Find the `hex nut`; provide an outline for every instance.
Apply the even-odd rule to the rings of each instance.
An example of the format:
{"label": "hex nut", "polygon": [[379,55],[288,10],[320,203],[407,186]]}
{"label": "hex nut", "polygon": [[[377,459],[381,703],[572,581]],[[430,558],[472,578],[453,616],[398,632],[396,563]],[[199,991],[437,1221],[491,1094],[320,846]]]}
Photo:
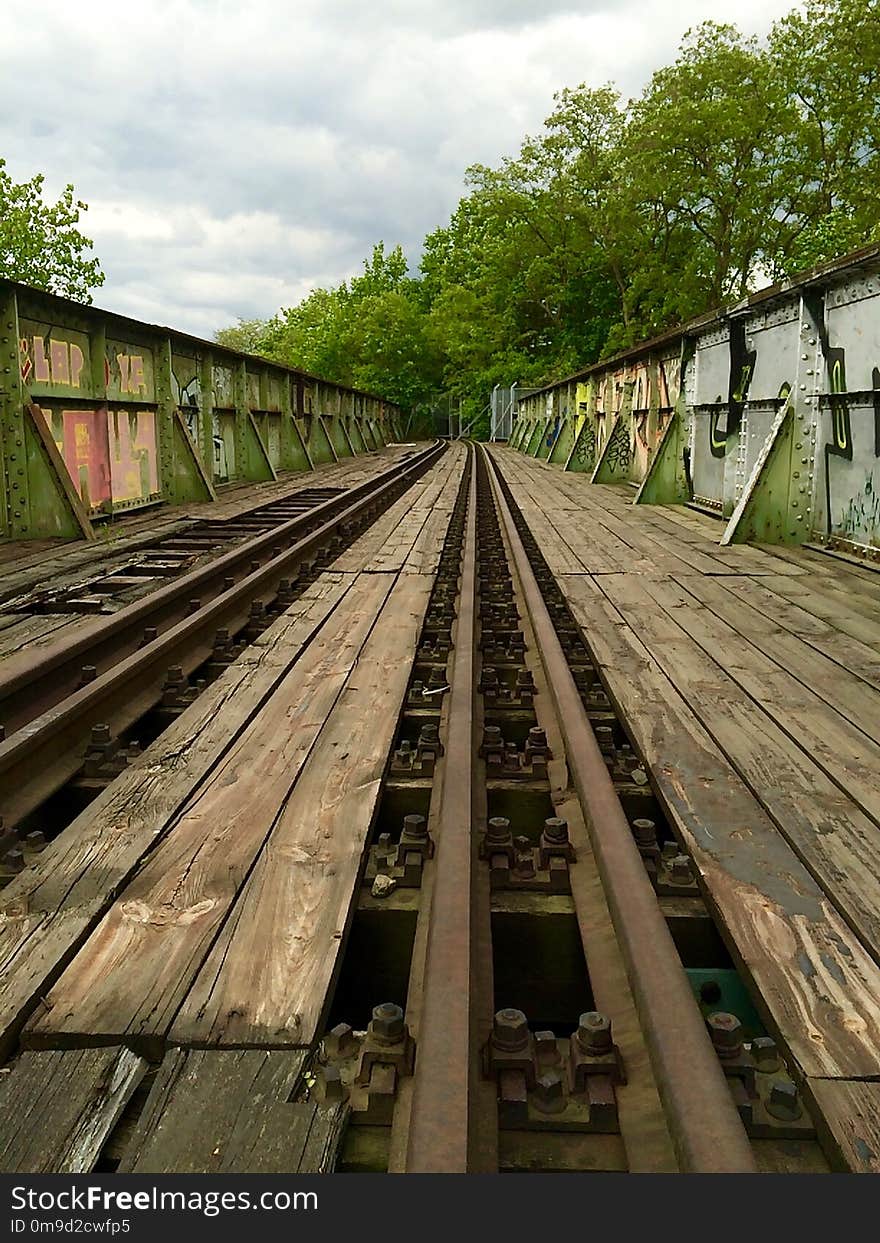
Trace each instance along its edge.
{"label": "hex nut", "polygon": [[516,1052],[526,1049],[529,1044],[529,1032],[527,1018],[523,1012],[516,1009],[508,1008],[496,1012],[493,1024],[492,1043],[498,1049],[507,1052]]}
{"label": "hex nut", "polygon": [[581,1014],[576,1035],[577,1044],[583,1052],[591,1056],[601,1056],[608,1053],[612,1048],[613,1044],[610,1018],[599,1012],[594,1011]]}
{"label": "hex nut", "polygon": [[398,1004],[389,1002],[378,1005],[372,1010],[372,1019],[369,1026],[369,1033],[378,1043],[390,1045],[397,1044],[404,1038],[406,1031],[403,1010]]}

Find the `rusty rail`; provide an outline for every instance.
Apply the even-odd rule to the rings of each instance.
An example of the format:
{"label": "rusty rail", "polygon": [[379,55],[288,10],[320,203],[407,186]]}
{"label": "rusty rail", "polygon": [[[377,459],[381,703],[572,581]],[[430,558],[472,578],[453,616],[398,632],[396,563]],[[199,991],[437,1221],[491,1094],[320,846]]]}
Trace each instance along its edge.
{"label": "rusty rail", "polygon": [[406,1172],[467,1173],[469,1166],[470,1097],[469,1084],[473,1059],[471,999],[472,917],[472,805],[473,791],[476,595],[476,472],[472,468],[450,692],[448,736],[435,860],[435,876],[426,954],[419,1058],[416,1069],[406,1162]]}
{"label": "rusty rail", "polygon": [[[93,725],[108,724],[116,734],[128,728],[160,700],[162,676],[175,664],[190,673],[210,656],[216,631],[225,627],[234,633],[247,623],[250,602],[273,594],[282,577],[318,551],[340,526],[360,518],[378,501],[390,501],[426,471],[444,450],[440,442],[416,458],[404,469],[389,470],[341,498],[349,503],[340,509],[337,498],[303,516],[307,519],[319,518],[320,526],[291,545],[289,541],[303,527],[303,519],[295,519],[218,559],[197,574],[214,578],[229,571],[232,558],[239,567],[252,559],[258,546],[265,553],[272,536],[286,545],[282,552],[144,645],[118,659],[111,667],[25,725],[0,745],[0,809],[7,825],[17,824],[76,774],[82,765],[84,744]],[[191,592],[193,575],[117,614],[100,633],[102,643],[109,633],[121,635],[130,644],[132,628],[168,609],[171,592],[178,602]],[[91,650],[85,638],[49,652],[47,667],[60,676],[59,670]],[[34,667],[32,682],[36,686],[50,676],[42,662]],[[24,675],[12,680],[17,693],[26,693],[27,680]]]}
{"label": "rusty rail", "polygon": [[497,505],[508,539],[562,731],[570,773],[585,813],[594,851],[679,1163],[684,1172],[756,1172],[755,1159],[722,1071],[612,783],[503,492],[495,464],[482,448]]}

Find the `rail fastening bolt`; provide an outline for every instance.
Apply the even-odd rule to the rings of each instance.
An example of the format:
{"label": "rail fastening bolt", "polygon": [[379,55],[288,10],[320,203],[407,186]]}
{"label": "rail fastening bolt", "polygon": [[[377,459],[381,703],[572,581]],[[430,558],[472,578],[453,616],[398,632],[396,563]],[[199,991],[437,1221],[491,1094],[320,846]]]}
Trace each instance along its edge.
{"label": "rail fastening bolt", "polygon": [[100,723],[92,726],[90,736],[91,743],[99,745],[111,742],[111,730],[109,724]]}
{"label": "rail fastening bolt", "polygon": [[19,848],[14,848],[9,850],[3,855],[2,864],[10,871],[17,873],[22,871],[25,867],[25,863],[23,851]]}
{"label": "rail fastening bolt", "polygon": [[566,1104],[563,1082],[558,1072],[550,1070],[536,1079],[534,1100],[535,1106],[543,1113],[554,1114],[564,1111]]}
{"label": "rail fastening bolt", "polygon": [[601,1056],[611,1051],[613,1042],[610,1018],[602,1013],[593,1011],[581,1014],[579,1018],[579,1024],[576,1035],[577,1044],[585,1054],[592,1056]]}
{"label": "rail fastening bolt", "polygon": [[751,1052],[758,1070],[764,1073],[772,1073],[778,1069],[781,1061],[776,1043],[772,1037],[760,1036],[751,1041]]}
{"label": "rail fastening bolt", "polygon": [[715,1050],[721,1060],[729,1060],[737,1058],[742,1051],[743,1043],[743,1029],[739,1019],[735,1015],[725,1012],[714,1012],[707,1017],[706,1021]]}
{"label": "rail fastening bolt", "polygon": [[657,843],[656,825],[652,820],[645,818],[637,818],[632,821],[632,830],[637,844],[642,847],[656,847]]}
{"label": "rail fastening bolt", "polygon": [[680,854],[672,858],[669,867],[671,879],[673,883],[681,885],[693,884],[693,877],[691,861],[687,855]]}
{"label": "rail fastening bolt", "polygon": [[507,843],[510,837],[510,822],[507,818],[501,817],[493,817],[488,820],[486,839],[488,844],[502,844]]}
{"label": "rail fastening bolt", "polygon": [[412,814],[404,817],[401,841],[405,839],[409,841],[424,841],[428,834],[427,825],[427,820],[425,816],[416,814]]}
{"label": "rail fastening bolt", "polygon": [[493,1023],[492,1042],[497,1049],[507,1052],[517,1052],[527,1049],[529,1044],[529,1034],[527,1018],[521,1010],[507,1008],[496,1012]]}
{"label": "rail fastening bolt", "polygon": [[767,1112],[777,1119],[784,1121],[795,1121],[802,1115],[802,1109],[797,1088],[791,1080],[779,1080],[773,1084],[766,1102]]}
{"label": "rail fastening bolt", "polygon": [[545,820],[544,825],[544,834],[547,840],[556,844],[564,844],[568,842],[569,838],[568,822],[565,819],[557,817],[550,817]]}
{"label": "rail fastening bolt", "polygon": [[387,1002],[374,1007],[369,1028],[370,1034],[379,1044],[393,1045],[398,1043],[404,1038],[405,1032],[404,1013],[401,1007],[395,1003]]}

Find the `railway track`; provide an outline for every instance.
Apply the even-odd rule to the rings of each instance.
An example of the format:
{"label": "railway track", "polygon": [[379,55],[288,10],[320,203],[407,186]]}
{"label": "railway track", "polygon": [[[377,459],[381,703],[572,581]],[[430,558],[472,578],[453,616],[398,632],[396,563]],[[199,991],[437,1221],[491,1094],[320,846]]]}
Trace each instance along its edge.
{"label": "railway track", "polygon": [[[107,1115],[71,1168],[127,1172],[259,1171],[520,1172],[738,1172],[827,1169],[834,1155],[814,1104],[804,1099],[787,1049],[773,1040],[744,992],[688,850],[603,682],[586,633],[577,623],[509,486],[485,449],[469,446],[466,459],[423,502],[439,553],[416,557],[418,523],[388,560],[369,552],[342,575],[315,561],[318,544],[369,518],[376,490],[369,491],[243,579],[275,584],[276,606],[264,619],[279,646],[276,668],[248,664],[249,604],[239,603],[237,641],[220,661],[216,642],[192,666],[216,665],[208,705],[183,695],[155,764],[100,778],[102,794],[25,884],[12,884],[0,928],[0,959],[12,984],[0,993],[0,1039],[8,1055],[21,1037],[0,1119],[43,1098],[49,1061],[83,1117]],[[28,1168],[41,1142],[42,1169],[58,1169],[60,1139],[0,1142],[0,1168]],[[133,699],[137,685],[128,656],[106,675]],[[406,467],[395,496],[436,461],[437,448]],[[279,580],[307,561],[297,608]],[[110,1110],[103,1106],[108,1076],[127,1085]],[[36,807],[38,786],[26,763],[20,771]],[[434,505],[458,486],[447,521]],[[194,624],[204,606],[160,638]]]}
{"label": "railway track", "polygon": [[[92,793],[112,779],[135,753],[125,734],[159,704],[163,710],[158,728],[192,701],[203,684],[227,665],[302,591],[316,571],[319,555],[327,557],[342,550],[436,461],[443,446],[436,444],[407,462],[349,490],[314,496],[305,505],[294,496],[254,510],[256,533],[241,541],[241,519],[225,534],[234,546],[109,617],[94,618],[67,640],[45,647],[36,660],[26,651],[8,661],[0,682],[0,720],[4,731],[0,749],[0,814],[7,830],[44,832],[28,819],[70,781],[82,773]],[[198,536],[199,549],[223,547],[223,536],[216,532]],[[23,862],[13,846],[13,858],[4,860],[7,874]],[[169,537],[171,546],[162,545],[162,556],[179,548],[181,537]],[[184,542],[189,549],[195,537],[188,534]]]}
{"label": "railway track", "polygon": [[[479,449],[460,498],[461,520],[451,526],[419,653],[443,664],[417,664],[386,782],[385,806],[411,808],[396,831],[375,834],[364,878],[359,917],[389,925],[369,975],[378,1007],[346,1016],[346,967],[319,1057],[315,1092],[325,1101],[345,1095],[353,1108],[346,1161],[353,1167],[414,1172],[491,1172],[499,1169],[748,1172],[773,1167],[775,1146],[816,1148],[815,1132],[773,1041],[719,1006],[722,991],[705,971],[701,992],[690,982],[670,927],[691,922],[711,944],[715,935],[686,853],[662,815],[640,761],[613,712],[586,647],[532,537],[485,453]],[[417,904],[408,974],[388,968]],[[430,717],[419,706],[428,677],[449,685]],[[354,960],[363,973],[355,922]],[[728,976],[722,950],[716,977]],[[452,622],[453,576],[459,581]]]}

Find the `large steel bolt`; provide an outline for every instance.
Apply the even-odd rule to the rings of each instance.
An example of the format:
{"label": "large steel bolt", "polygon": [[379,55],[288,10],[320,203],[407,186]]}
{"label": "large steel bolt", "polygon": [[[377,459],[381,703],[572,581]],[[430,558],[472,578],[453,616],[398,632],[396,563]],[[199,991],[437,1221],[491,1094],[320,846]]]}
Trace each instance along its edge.
{"label": "large steel bolt", "polygon": [[488,820],[486,839],[487,845],[501,845],[508,844],[510,840],[510,821],[502,817],[493,817]]}
{"label": "large steel bolt", "polygon": [[693,876],[691,862],[688,856],[680,854],[671,859],[669,866],[670,876],[672,883],[680,885],[689,885],[693,883]]}
{"label": "large steel bolt", "polygon": [[336,1057],[345,1056],[356,1043],[351,1026],[346,1023],[339,1023],[323,1037],[323,1043],[325,1054],[329,1057]]}
{"label": "large steel bolt", "polygon": [[537,1058],[544,1063],[551,1064],[557,1063],[560,1059],[560,1054],[555,1033],[549,1030],[544,1030],[534,1033],[535,1050]]}
{"label": "large steel bolt", "polygon": [[439,734],[437,724],[424,724],[421,728],[418,741],[419,748],[436,749],[439,743]]}
{"label": "large steel bolt", "polygon": [[527,1018],[522,1011],[510,1008],[500,1010],[494,1015],[492,1042],[497,1049],[507,1052],[518,1052],[527,1049],[529,1045],[529,1034]]}
{"label": "large steel bolt", "polygon": [[561,1077],[557,1072],[550,1070],[537,1078],[534,1091],[534,1103],[537,1109],[546,1114],[555,1114],[564,1111],[566,1104],[564,1089]]}
{"label": "large steel bolt", "polygon": [[405,841],[415,841],[422,842],[428,837],[427,822],[426,816],[413,814],[404,817],[401,838],[401,842]]}
{"label": "large steel bolt", "polygon": [[8,870],[15,873],[21,872],[25,866],[25,861],[23,851],[19,848],[14,848],[7,851],[2,858],[2,864]]}
{"label": "large steel bolt", "polygon": [[772,1073],[779,1069],[781,1061],[776,1043],[771,1037],[764,1036],[753,1039],[751,1046],[752,1056],[758,1070],[763,1073]]}
{"label": "large steel bolt", "polygon": [[496,751],[504,748],[504,742],[502,736],[500,727],[496,726],[485,726],[483,732],[482,746],[484,750]]}
{"label": "large steel bolt", "polygon": [[709,1015],[706,1020],[713,1045],[719,1057],[723,1060],[735,1059],[741,1054],[743,1045],[743,1031],[741,1023],[735,1015],[724,1012],[716,1012]]}
{"label": "large steel bolt", "polygon": [[603,755],[607,755],[612,754],[614,749],[613,734],[613,729],[609,726],[597,726],[595,730],[596,740]]}
{"label": "large steel bolt", "polygon": [[632,821],[632,829],[635,840],[638,846],[645,848],[655,848],[657,845],[657,835],[655,822],[646,818],[637,818]]}
{"label": "large steel bolt", "polygon": [[563,845],[567,843],[569,839],[569,833],[568,824],[565,819],[557,817],[552,817],[545,820],[544,825],[544,836],[546,840],[555,844]]}
{"label": "large steel bolt", "polygon": [[111,730],[109,724],[94,724],[91,729],[90,740],[92,744],[97,745],[108,744],[111,740]]}
{"label": "large steel bolt", "polygon": [[766,1104],[767,1112],[777,1119],[785,1121],[795,1121],[802,1115],[802,1109],[797,1088],[791,1080],[780,1080],[772,1085]]}
{"label": "large steel bolt", "polygon": [[398,1004],[388,1002],[377,1005],[372,1012],[372,1020],[369,1026],[370,1035],[379,1043],[389,1045],[397,1044],[404,1038],[405,1032],[404,1014],[402,1009]]}
{"label": "large steel bolt", "polygon": [[591,1056],[601,1056],[611,1051],[613,1042],[612,1037],[611,1022],[609,1018],[600,1012],[585,1012],[579,1016],[579,1024],[576,1035],[577,1042],[582,1051]]}

